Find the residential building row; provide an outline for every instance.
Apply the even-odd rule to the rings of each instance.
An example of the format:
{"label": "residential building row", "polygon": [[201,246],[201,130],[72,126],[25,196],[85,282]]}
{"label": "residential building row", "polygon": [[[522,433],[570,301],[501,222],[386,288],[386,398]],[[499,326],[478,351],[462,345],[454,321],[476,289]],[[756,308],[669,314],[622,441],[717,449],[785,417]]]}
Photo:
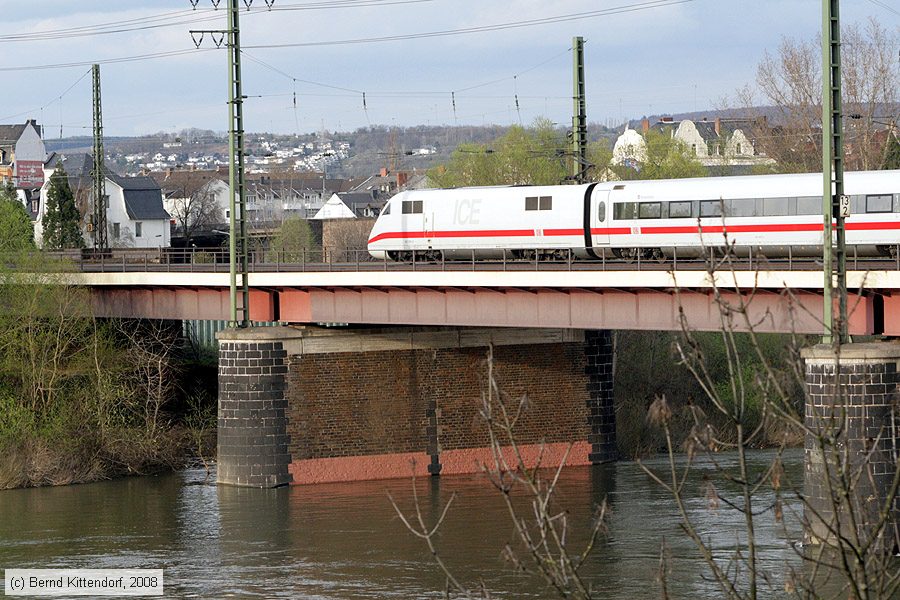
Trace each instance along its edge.
{"label": "residential building row", "polygon": [[[255,141],[256,153],[245,156],[245,165],[248,173],[264,173],[273,169],[288,170],[298,172],[325,170],[350,156],[350,144],[326,139],[284,147],[276,141],[261,138]],[[181,141],[163,143],[163,150],[153,153],[133,153],[122,156],[130,172],[140,169],[151,171],[164,171],[168,169],[188,169],[213,170],[228,165],[228,154],[194,152],[186,151]]]}
{"label": "residential building row", "polygon": [[[227,165],[219,165],[212,169],[197,168],[196,162],[188,169],[143,170],[139,176],[123,176],[106,168],[108,241],[111,246],[145,248],[170,246],[173,237],[185,237],[187,225],[201,221],[204,228],[224,232],[231,220]],[[285,218],[294,217],[317,220],[376,217],[387,200],[398,191],[427,187],[425,174],[382,171],[374,176],[350,179],[328,178],[325,172],[298,172],[290,169],[278,172],[247,172],[245,189],[247,218],[250,227],[273,228]],[[34,221],[37,241],[42,239],[42,220],[50,179],[58,164],[63,164],[85,222],[85,240],[92,239],[88,215],[92,208],[93,162],[88,154],[46,154],[40,125],[32,119],[20,125],[0,125],[0,180],[12,181]],[[628,126],[614,143],[612,164],[638,167],[646,158],[646,136],[651,129],[679,140],[707,167],[727,167],[737,171],[773,162],[759,151],[755,134],[766,129],[766,123],[748,119],[681,120],[662,118],[655,124],[643,119],[639,131]],[[297,153],[331,157],[347,153],[348,147],[307,144],[289,151],[269,147],[275,158],[288,158]]]}
{"label": "residential building row", "polygon": [[760,151],[756,136],[758,132],[767,130],[766,119],[727,119],[723,118],[675,121],[672,117],[664,117],[652,124],[648,119],[642,119],[640,131],[627,126],[614,144],[612,164],[638,168],[647,160],[647,146],[646,137],[651,130],[682,142],[687,150],[705,167],[736,173],[746,172],[756,166],[774,164],[773,160]]}
{"label": "residential building row", "polygon": [[[184,235],[183,223],[195,221],[203,210],[203,226],[207,228],[227,228],[231,218],[229,207],[230,199],[227,166],[219,165],[213,169],[178,170],[171,168],[155,171],[144,171],[140,176],[122,176],[106,166],[104,172],[106,198],[107,242],[113,248],[153,248],[171,246],[173,236]],[[411,186],[424,187],[424,175],[383,171],[375,176],[350,180],[326,177],[325,172],[297,172],[289,170],[281,173],[248,173],[246,181],[247,219],[251,226],[272,227],[291,216],[320,220],[376,217],[391,194]],[[36,241],[40,244],[43,238],[43,223],[51,177],[61,165],[64,169],[82,218],[83,237],[89,246],[93,236],[91,217],[93,206],[93,157],[84,153],[47,153],[40,125],[33,119],[22,124],[0,125],[0,182],[11,182],[34,223]],[[311,143],[286,152],[274,147],[268,148],[276,158],[288,158],[296,154],[341,158],[349,152],[349,144]]]}

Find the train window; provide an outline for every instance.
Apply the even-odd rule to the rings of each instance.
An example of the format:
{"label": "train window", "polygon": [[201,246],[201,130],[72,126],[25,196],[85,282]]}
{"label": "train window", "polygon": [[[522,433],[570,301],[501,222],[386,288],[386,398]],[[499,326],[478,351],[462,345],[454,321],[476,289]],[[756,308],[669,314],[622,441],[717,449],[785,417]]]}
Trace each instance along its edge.
{"label": "train window", "polygon": [[525,210],[528,211],[538,210],[538,197],[525,197]]}
{"label": "train window", "polygon": [[402,203],[402,214],[423,214],[423,200],[404,200]]}
{"label": "train window", "polygon": [[764,216],[786,216],[790,214],[790,205],[789,198],[763,198],[763,212]]}
{"label": "train window", "polygon": [[383,208],[381,212],[381,216],[386,216],[390,214],[390,204],[386,204]]}
{"label": "train window", "polygon": [[796,215],[819,215],[823,214],[823,202],[821,196],[809,196],[807,197],[798,197],[797,202]]}
{"label": "train window", "polygon": [[541,196],[539,199],[539,210],[552,210],[552,196]]}
{"label": "train window", "polygon": [[[851,214],[858,214],[865,213],[865,197],[861,195],[852,195],[851,198]],[[895,205],[895,212],[898,212]]]}
{"label": "train window", "polygon": [[639,204],[639,218],[643,219],[654,218],[661,218],[661,202],[643,202]]}
{"label": "train window", "polygon": [[756,216],[756,203],[755,199],[738,199],[725,201],[726,213],[727,216],[738,217],[751,217]]}
{"label": "train window", "polygon": [[690,218],[692,215],[692,203],[688,201],[669,202],[669,218]]}
{"label": "train window", "polygon": [[606,216],[606,206],[605,202],[601,201],[598,206],[598,222],[605,222]]}
{"label": "train window", "polygon": [[714,217],[721,216],[722,212],[722,202],[719,200],[700,201],[700,217]]}
{"label": "train window", "polygon": [[624,220],[637,218],[637,203],[633,202],[626,202],[624,203],[620,203],[614,204],[613,218],[618,220],[620,219]]}
{"label": "train window", "polygon": [[892,212],[892,195],[868,195],[866,198],[866,213],[879,213]]}

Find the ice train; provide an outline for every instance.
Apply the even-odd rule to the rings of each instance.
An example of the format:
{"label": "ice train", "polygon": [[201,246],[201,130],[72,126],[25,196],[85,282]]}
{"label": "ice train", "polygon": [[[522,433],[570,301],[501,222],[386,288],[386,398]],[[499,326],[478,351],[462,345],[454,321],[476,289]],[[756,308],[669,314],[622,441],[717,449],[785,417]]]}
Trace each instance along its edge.
{"label": "ice train", "polygon": [[[718,177],[672,180],[604,182],[581,185],[481,187],[403,191],[390,199],[375,222],[368,241],[368,250],[374,258],[395,260],[426,259],[508,259],[617,257],[627,259],[659,257],[676,253],[680,257],[728,244],[740,252],[759,252],[768,256],[821,254],[822,229],[822,174],[802,174]],[[846,172],[844,193],[850,197],[850,215],[846,220],[846,239],[858,255],[892,255],[900,244],[900,170]]]}

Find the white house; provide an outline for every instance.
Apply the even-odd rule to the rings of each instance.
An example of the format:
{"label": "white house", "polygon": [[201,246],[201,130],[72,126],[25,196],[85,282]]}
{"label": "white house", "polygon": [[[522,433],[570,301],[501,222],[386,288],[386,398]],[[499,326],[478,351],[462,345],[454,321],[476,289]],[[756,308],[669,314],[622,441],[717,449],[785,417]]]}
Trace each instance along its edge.
{"label": "white house", "polygon": [[618,138],[614,144],[612,161],[613,164],[624,165],[633,167],[646,161],[646,143],[643,137],[635,130],[630,128],[626,128],[622,135]]}
{"label": "white house", "polygon": [[703,165],[709,168],[727,168],[745,170],[753,166],[771,164],[775,161],[758,152],[749,133],[755,128],[765,127],[765,121],[759,121],[744,119],[687,120],[676,122],[671,117],[664,117],[652,127],[647,119],[642,121],[642,133],[627,127],[615,142],[611,164],[629,166],[639,168],[640,164],[646,160],[646,142],[644,136],[652,129],[682,142],[691,154]]}
{"label": "white house", "polygon": [[[124,177],[107,170],[105,181],[107,200],[107,243],[114,248],[149,248],[168,247],[170,243],[170,217],[163,207],[162,194],[159,185],[150,177]],[[91,219],[93,182],[91,174],[93,166],[92,156],[85,154],[66,156],[53,154],[47,162],[44,169],[45,181],[40,193],[40,206],[34,223],[36,241],[40,245],[43,239],[43,219],[46,209],[50,180],[60,161],[66,171],[69,184],[75,196],[76,202],[83,216],[82,221],[83,236],[87,245],[91,246],[92,234],[88,225]]]}
{"label": "white house", "polygon": [[169,170],[150,173],[150,177],[154,179],[162,190],[164,207],[175,222],[176,228],[184,228],[186,219],[188,227],[200,226],[200,228],[227,225],[230,221],[229,207],[230,201],[229,186],[225,179],[228,174],[221,174],[217,171],[203,170],[173,170]]}
{"label": "white house", "polygon": [[347,193],[335,193],[311,219],[318,220],[345,219],[362,218],[374,218],[378,216],[387,201],[374,199],[371,193],[349,192]]}
{"label": "white house", "polygon": [[355,214],[341,199],[337,193],[334,193],[311,219],[317,220],[342,219],[350,219],[357,218]]}

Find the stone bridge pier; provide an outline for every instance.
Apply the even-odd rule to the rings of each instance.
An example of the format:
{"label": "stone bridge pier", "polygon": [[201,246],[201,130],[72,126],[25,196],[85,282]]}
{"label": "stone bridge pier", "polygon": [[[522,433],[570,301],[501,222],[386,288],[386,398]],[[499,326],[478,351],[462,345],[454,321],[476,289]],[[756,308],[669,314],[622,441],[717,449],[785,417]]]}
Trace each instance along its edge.
{"label": "stone bridge pier", "polygon": [[563,329],[465,328],[411,328],[365,329],[301,327],[268,327],[227,330],[219,334],[218,483],[257,487],[324,482],[476,472],[491,458],[487,429],[479,411],[486,382],[488,347],[492,348],[494,376],[511,403],[527,397],[527,407],[515,428],[516,442],[528,462],[556,466],[564,457],[568,465],[583,465],[611,461],[616,459],[615,419],[613,407],[613,352],[610,332]]}
{"label": "stone bridge pier", "polygon": [[[838,352],[830,345],[815,346],[804,351],[807,393],[805,421],[807,429],[805,444],[805,488],[807,532],[811,542],[837,545],[838,535],[847,540],[873,540],[877,547],[896,551],[900,535],[900,501],[896,498],[889,504],[897,473],[900,444],[900,400],[897,389],[900,382],[900,342],[888,342],[848,344],[841,346]],[[885,508],[887,520],[883,528],[876,527]]]}

